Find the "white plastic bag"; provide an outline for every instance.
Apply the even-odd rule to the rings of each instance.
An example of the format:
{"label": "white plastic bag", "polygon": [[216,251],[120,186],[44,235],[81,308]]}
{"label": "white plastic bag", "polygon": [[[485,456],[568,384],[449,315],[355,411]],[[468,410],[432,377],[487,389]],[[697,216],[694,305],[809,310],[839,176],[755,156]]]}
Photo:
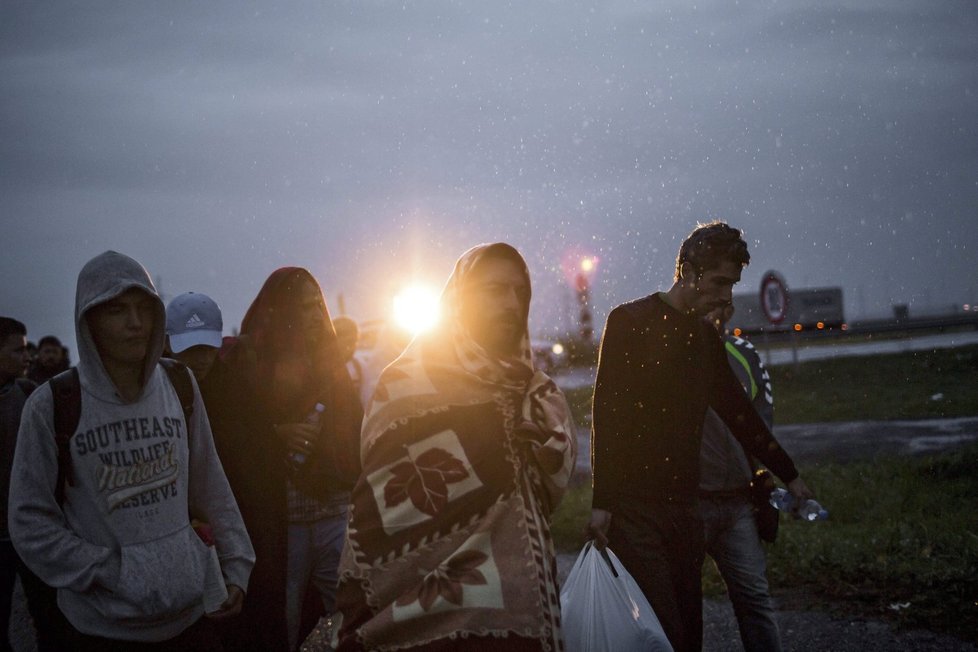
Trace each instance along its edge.
{"label": "white plastic bag", "polygon": [[567,652],[626,652],[637,651],[674,652],[649,603],[635,581],[610,549],[606,548],[606,555],[595,549],[589,541],[579,555],[560,593],[562,629]]}

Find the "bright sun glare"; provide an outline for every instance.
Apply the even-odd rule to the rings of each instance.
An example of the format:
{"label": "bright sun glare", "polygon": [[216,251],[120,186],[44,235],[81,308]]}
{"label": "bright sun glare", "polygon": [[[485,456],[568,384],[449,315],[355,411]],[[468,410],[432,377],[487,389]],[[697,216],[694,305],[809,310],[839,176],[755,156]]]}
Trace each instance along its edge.
{"label": "bright sun glare", "polygon": [[440,307],[439,294],[430,287],[417,285],[404,288],[393,299],[393,316],[397,325],[415,335],[428,331],[436,325],[440,317]]}

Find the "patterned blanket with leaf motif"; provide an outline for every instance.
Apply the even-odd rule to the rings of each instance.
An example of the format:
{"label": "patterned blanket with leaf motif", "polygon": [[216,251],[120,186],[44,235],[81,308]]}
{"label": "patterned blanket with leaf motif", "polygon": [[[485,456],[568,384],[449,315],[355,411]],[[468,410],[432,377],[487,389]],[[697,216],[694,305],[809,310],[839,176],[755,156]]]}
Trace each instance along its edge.
{"label": "patterned blanket with leaf motif", "polygon": [[365,421],[362,442],[363,473],[353,493],[349,534],[341,562],[338,607],[342,614],[337,646],[339,650],[460,649],[478,641],[479,649],[561,650],[558,593],[548,519],[572,473],[576,441],[565,398],[548,377],[538,371],[519,386],[483,382],[460,368],[442,346],[415,346],[384,372]]}

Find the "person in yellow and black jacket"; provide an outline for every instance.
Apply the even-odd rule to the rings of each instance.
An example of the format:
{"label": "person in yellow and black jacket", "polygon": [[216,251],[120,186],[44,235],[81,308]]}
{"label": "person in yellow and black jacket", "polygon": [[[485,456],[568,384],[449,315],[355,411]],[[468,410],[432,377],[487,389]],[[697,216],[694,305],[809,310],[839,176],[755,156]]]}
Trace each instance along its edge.
{"label": "person in yellow and black jacket", "polygon": [[[774,606],[768,589],[765,552],[761,542],[758,519],[771,518],[776,533],[777,511],[772,506],[757,515],[752,500],[751,483],[755,476],[752,460],[720,417],[710,408],[704,422],[701,454],[700,515],[704,523],[706,553],[712,558],[725,582],[738,624],[745,652],[779,652],[782,648]],[[773,428],[773,395],[769,375],[753,345],[739,337],[727,335],[722,337],[729,364],[755,409],[769,427]],[[729,304],[712,312],[707,319],[722,333],[735,309]],[[766,531],[764,536],[773,538],[774,532]]]}

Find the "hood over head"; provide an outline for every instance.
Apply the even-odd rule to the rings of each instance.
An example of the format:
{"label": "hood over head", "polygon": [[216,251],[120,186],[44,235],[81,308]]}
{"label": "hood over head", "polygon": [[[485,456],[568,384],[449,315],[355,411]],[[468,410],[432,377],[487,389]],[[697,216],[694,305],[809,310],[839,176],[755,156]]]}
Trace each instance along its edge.
{"label": "hood over head", "polygon": [[[253,384],[261,389],[260,396],[277,419],[284,420],[307,415],[317,401],[334,381],[334,375],[340,371],[345,375],[345,364],[340,354],[335,332],[320,284],[307,269],[289,266],[275,270],[267,279],[246,313],[239,333],[256,355]],[[307,327],[302,303],[304,287],[311,287],[318,298],[318,316],[312,338]]]}
{"label": "hood over head", "polygon": [[529,296],[521,318],[521,335],[517,354],[503,359],[487,352],[471,335],[462,320],[461,312],[464,292],[470,276],[483,260],[490,256],[507,259],[516,263],[530,289],[530,276],[525,260],[517,250],[507,243],[478,244],[466,251],[458,260],[442,292],[441,301],[444,322],[440,328],[420,338],[421,342],[434,342],[436,347],[451,346],[457,363],[468,373],[484,382],[524,388],[534,371],[528,327]]}
{"label": "hood over head", "polygon": [[154,313],[149,345],[143,367],[143,379],[144,389],[163,352],[165,327],[165,309],[149,274],[141,264],[126,255],[113,251],[107,251],[90,260],[79,273],[76,290],[75,311],[75,321],[79,360],[78,368],[82,384],[101,399],[116,402],[122,402],[116,387],[108,374],[102,361],[85,317],[86,313],[94,307],[111,300],[129,290],[135,288],[143,291],[154,300]]}

